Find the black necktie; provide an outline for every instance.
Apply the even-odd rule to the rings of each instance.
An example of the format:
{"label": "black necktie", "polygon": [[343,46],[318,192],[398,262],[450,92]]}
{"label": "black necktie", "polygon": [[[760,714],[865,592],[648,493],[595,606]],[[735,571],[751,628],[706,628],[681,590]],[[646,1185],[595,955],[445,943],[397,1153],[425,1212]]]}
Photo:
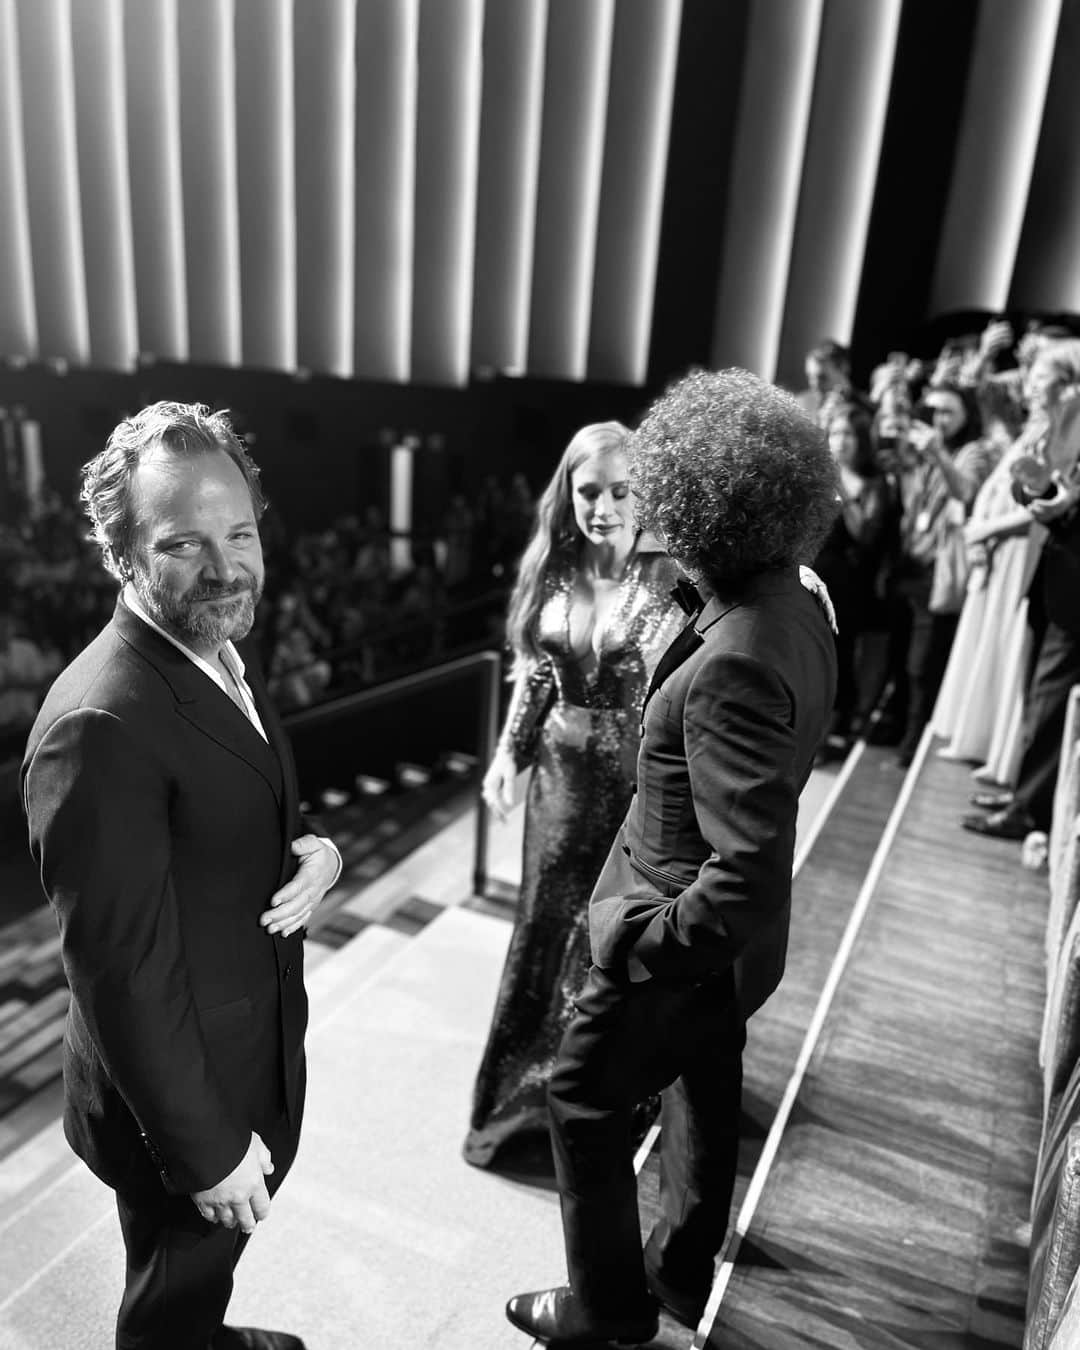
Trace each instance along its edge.
{"label": "black necktie", "polygon": [[670,673],[678,667],[704,640],[695,627],[696,614],[674,639],[662,656],[654,672],[645,701],[647,703],[654,691],[660,686]]}

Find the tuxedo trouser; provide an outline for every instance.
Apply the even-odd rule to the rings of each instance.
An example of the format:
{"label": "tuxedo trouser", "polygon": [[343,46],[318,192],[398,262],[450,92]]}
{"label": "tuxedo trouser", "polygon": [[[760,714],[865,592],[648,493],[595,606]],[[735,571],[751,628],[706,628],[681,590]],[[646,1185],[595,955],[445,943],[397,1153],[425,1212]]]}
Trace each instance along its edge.
{"label": "tuxedo trouser", "polygon": [[[209,1350],[220,1330],[233,1287],[233,1271],[248,1240],[239,1228],[228,1229],[202,1219],[189,1195],[168,1194],[148,1159],[140,1159],[134,1173],[115,1193],[126,1253],[125,1287],[117,1321],[116,1350]],[[290,1168],[296,1153],[299,1132],[284,1119],[262,1137],[274,1161],[274,1172],[265,1179],[272,1197]]]}
{"label": "tuxedo trouser", "polygon": [[[570,1284],[587,1315],[600,1319],[635,1317],[650,1307],[646,1271],[676,1289],[695,1295],[709,1290],[715,1257],[725,1238],[737,1169],[744,1023],[736,1003],[730,970],[690,985],[653,979],[636,985],[617,980],[594,966],[576,1003],[576,1013],[564,1035],[548,1091],[554,1159],[560,1198]],[[632,1110],[636,1102],[662,1090],[660,1215],[642,1251],[631,1133]]]}
{"label": "tuxedo trouser", "polygon": [[1039,647],[1034,672],[1025,698],[1022,737],[1024,747],[1014,799],[1015,804],[1029,812],[1037,829],[1049,832],[1058,775],[1062,741],[1070,692],[1074,684],[1080,683],[1080,636],[1049,621]]}

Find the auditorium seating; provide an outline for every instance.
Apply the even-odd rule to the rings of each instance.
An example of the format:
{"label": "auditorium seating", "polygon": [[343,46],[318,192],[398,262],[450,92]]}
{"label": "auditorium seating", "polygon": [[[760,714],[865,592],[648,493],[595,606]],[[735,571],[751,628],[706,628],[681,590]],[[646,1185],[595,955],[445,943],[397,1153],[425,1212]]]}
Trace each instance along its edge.
{"label": "auditorium seating", "polygon": [[1046,936],[1047,995],[1040,1053],[1043,1081],[1043,1127],[1031,1207],[1032,1220],[1029,1285],[1024,1350],[1075,1350],[1080,1344],[1080,906],[1080,685],[1072,690],[1065,727],[1049,849],[1049,905]]}

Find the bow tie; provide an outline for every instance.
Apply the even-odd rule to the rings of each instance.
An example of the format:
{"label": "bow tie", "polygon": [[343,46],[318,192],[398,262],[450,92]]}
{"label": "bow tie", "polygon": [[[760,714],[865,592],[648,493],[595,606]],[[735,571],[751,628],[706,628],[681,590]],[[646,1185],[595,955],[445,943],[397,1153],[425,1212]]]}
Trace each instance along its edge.
{"label": "bow tie", "polygon": [[684,578],[679,578],[671,592],[672,597],[687,615],[691,617],[696,616],[703,606],[702,598],[697,589],[690,581]]}

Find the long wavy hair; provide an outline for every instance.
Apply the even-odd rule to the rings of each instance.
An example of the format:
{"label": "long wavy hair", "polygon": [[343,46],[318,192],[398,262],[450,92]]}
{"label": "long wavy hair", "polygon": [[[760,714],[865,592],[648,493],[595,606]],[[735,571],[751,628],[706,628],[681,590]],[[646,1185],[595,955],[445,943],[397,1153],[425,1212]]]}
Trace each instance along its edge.
{"label": "long wavy hair", "polygon": [[574,471],[589,457],[626,451],[630,434],[628,428],[615,420],[585,425],[572,437],[539,500],[533,533],[522,557],[509,604],[507,624],[507,640],[513,655],[511,677],[515,678],[542,658],[538,642],[538,622],[547,580],[553,574],[564,574],[577,568],[584,540],[574,518],[571,482]]}

